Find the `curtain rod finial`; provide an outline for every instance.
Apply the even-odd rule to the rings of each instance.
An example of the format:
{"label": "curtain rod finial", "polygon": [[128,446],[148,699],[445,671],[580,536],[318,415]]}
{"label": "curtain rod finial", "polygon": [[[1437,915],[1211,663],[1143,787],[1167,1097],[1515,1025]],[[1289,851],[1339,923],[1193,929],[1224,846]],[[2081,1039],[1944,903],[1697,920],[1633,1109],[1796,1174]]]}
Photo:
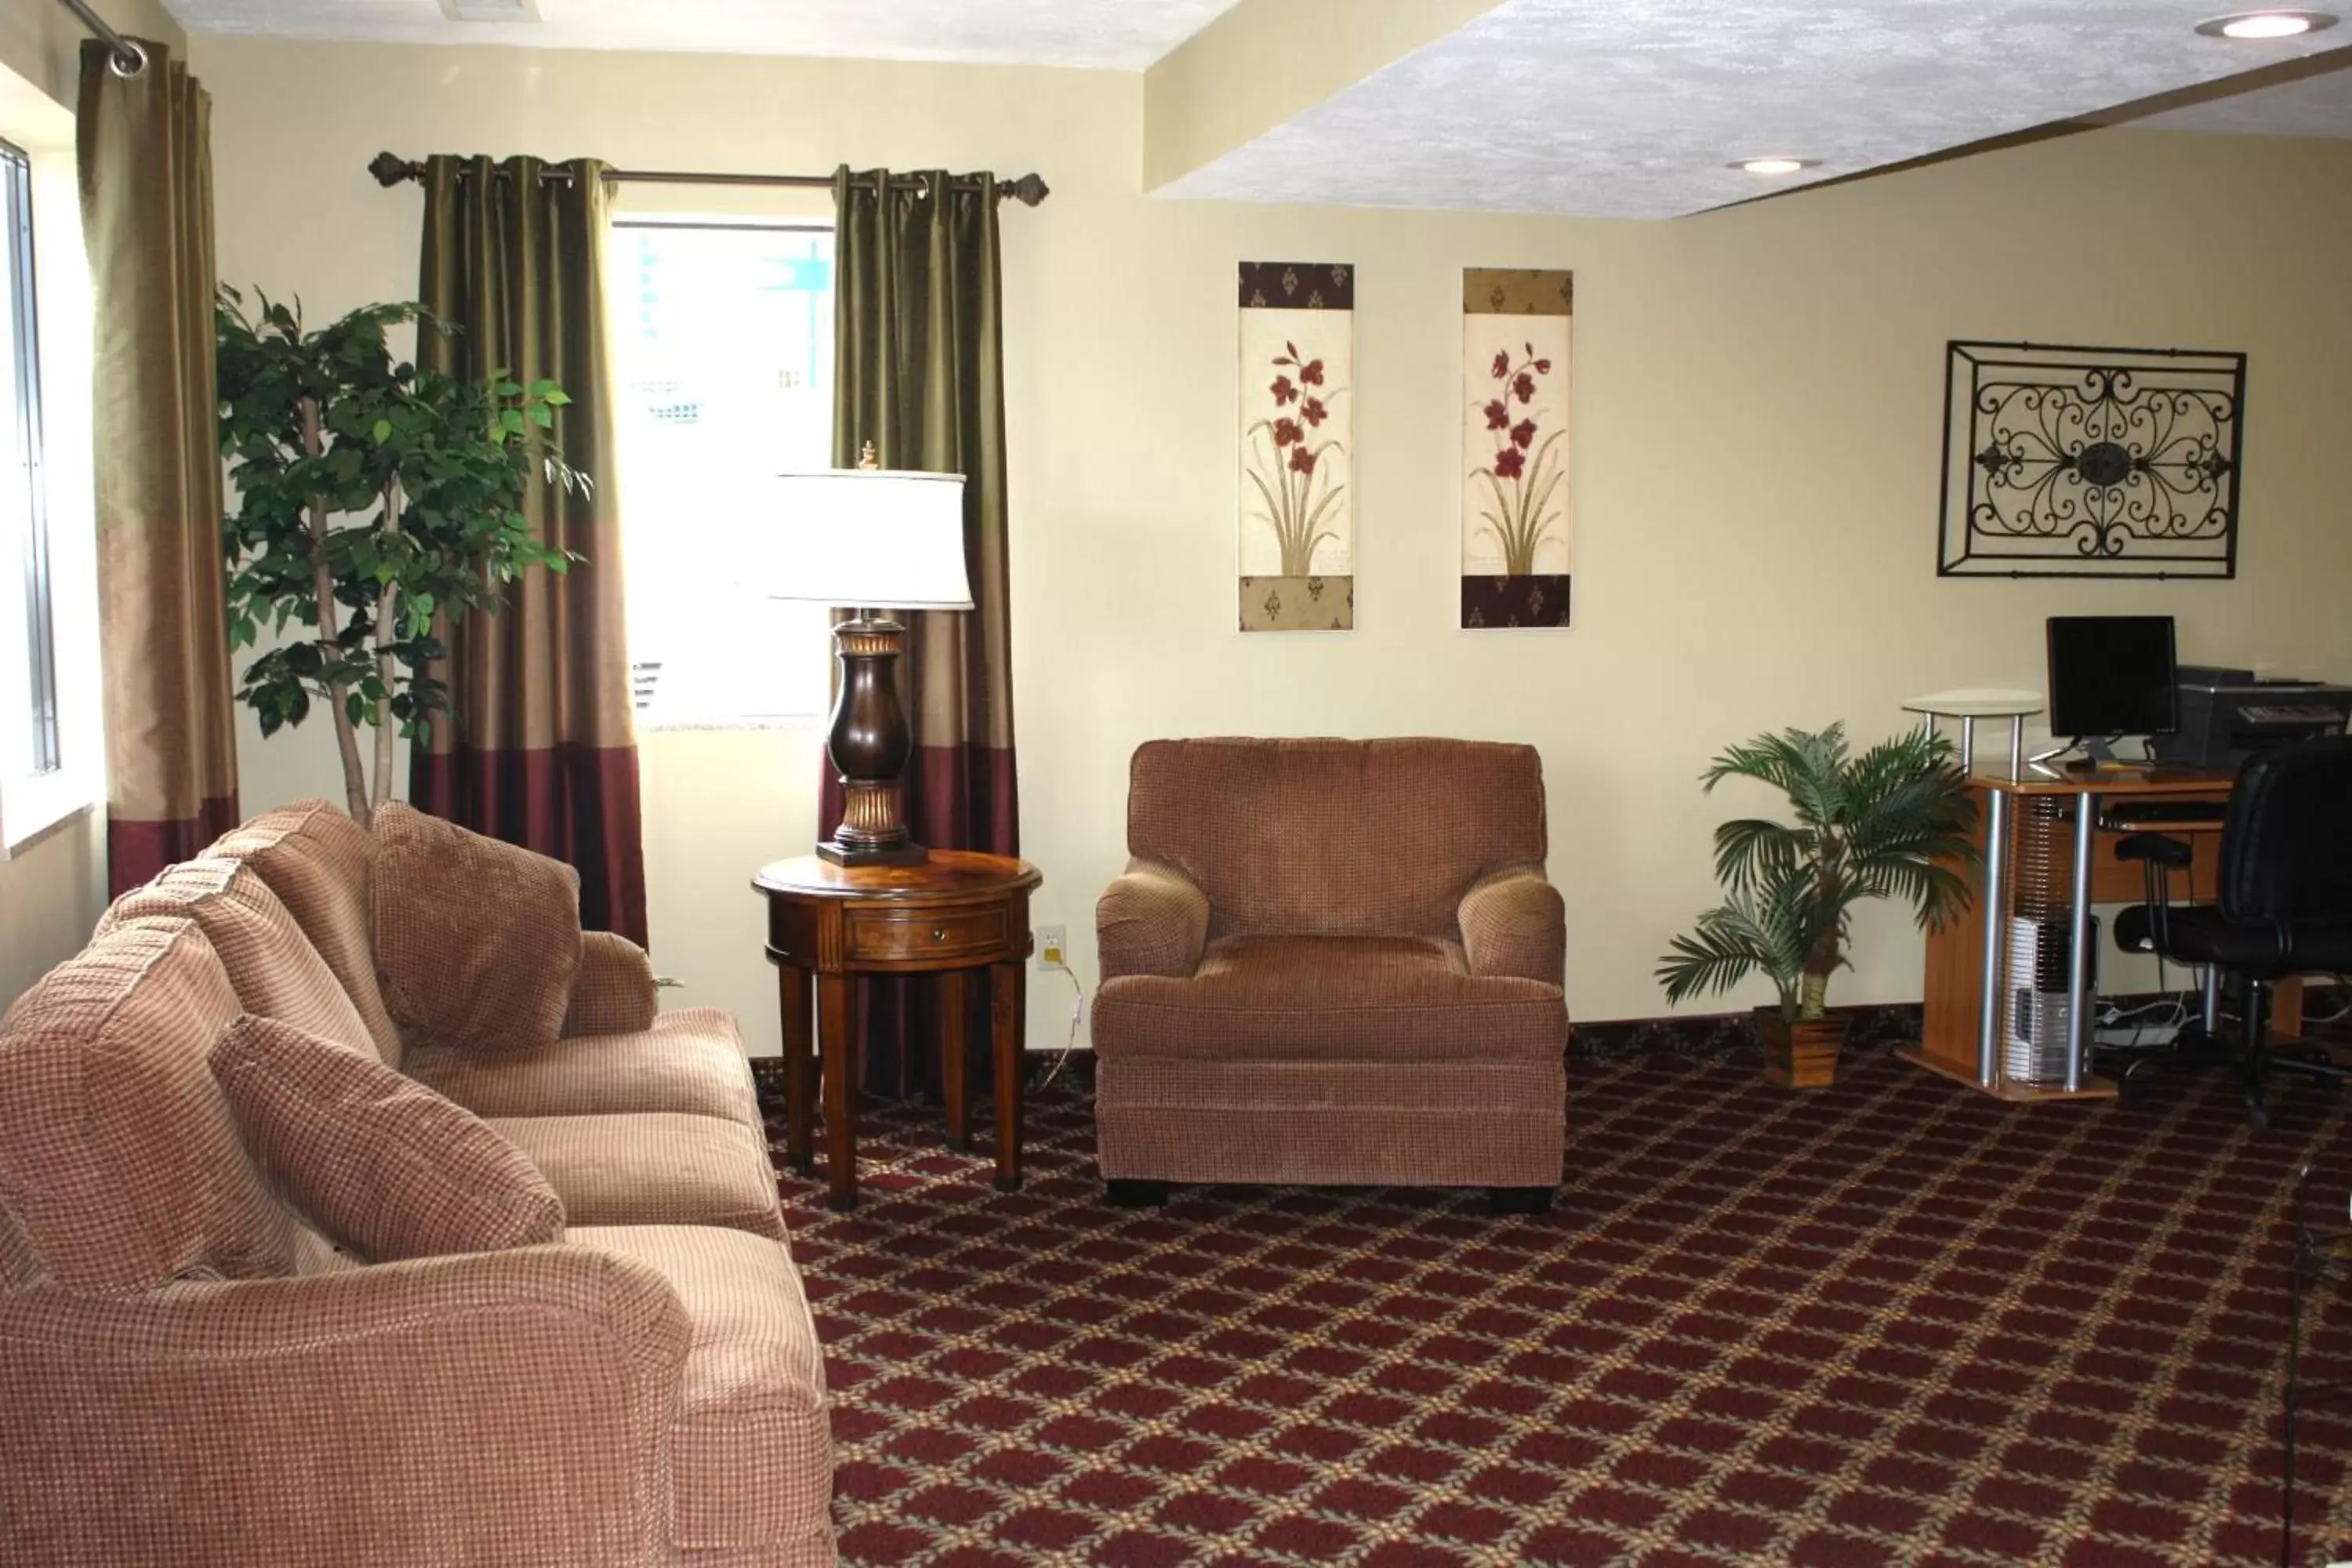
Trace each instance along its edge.
{"label": "curtain rod finial", "polygon": [[368,170],[382,186],[388,189],[404,180],[422,180],[423,165],[415,162],[403,160],[387,151],[379,153],[367,165]]}
{"label": "curtain rod finial", "polygon": [[1050,193],[1050,188],[1037,174],[1032,172],[1009,184],[1006,192],[1025,205],[1034,208],[1039,205]]}

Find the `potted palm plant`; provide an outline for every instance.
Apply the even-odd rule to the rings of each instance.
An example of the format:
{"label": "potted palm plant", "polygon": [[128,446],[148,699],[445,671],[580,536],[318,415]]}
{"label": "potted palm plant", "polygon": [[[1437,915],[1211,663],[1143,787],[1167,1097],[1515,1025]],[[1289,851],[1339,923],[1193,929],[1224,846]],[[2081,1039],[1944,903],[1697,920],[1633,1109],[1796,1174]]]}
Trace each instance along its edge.
{"label": "potted palm plant", "polygon": [[1733,776],[1759,780],[1782,791],[1794,809],[1795,826],[1761,818],[1727,821],[1715,831],[1715,863],[1726,900],[1698,916],[1693,932],[1675,938],[1656,971],[1669,1002],[1726,990],[1759,971],[1779,989],[1779,1005],[1757,1009],[1769,1078],[1784,1085],[1810,1087],[1832,1083],[1847,1021],[1827,1016],[1828,979],[1848,961],[1849,915],[1864,900],[1893,897],[1911,903],[1923,928],[1938,927],[1959,913],[1969,898],[1964,869],[1979,854],[1973,840],[1975,811],[1949,741],[1914,731],[1853,755],[1840,723],[1818,734],[1790,730],[1728,748],[1701,776],[1706,790]]}

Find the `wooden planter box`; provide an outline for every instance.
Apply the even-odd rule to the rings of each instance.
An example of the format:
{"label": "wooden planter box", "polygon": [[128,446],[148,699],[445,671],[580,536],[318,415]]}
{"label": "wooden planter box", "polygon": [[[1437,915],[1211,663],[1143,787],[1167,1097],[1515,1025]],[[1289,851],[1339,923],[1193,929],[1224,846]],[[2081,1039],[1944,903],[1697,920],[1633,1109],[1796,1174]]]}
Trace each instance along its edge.
{"label": "wooden planter box", "polygon": [[1768,1077],[1774,1083],[1791,1088],[1827,1087],[1835,1082],[1837,1065],[1850,1021],[1843,1016],[1792,1022],[1783,1017],[1778,1007],[1761,1007],[1756,1010]]}

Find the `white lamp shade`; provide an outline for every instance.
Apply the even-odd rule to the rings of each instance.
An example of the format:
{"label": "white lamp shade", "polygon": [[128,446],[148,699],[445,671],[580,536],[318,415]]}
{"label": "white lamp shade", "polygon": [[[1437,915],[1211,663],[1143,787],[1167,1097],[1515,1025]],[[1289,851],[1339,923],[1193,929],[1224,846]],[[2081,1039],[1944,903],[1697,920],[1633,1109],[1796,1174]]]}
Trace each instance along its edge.
{"label": "white lamp shade", "polygon": [[760,585],[769,597],[852,607],[964,611],[974,607],[965,566],[962,475],[868,468],[782,474],[772,498],[773,526],[764,531]]}

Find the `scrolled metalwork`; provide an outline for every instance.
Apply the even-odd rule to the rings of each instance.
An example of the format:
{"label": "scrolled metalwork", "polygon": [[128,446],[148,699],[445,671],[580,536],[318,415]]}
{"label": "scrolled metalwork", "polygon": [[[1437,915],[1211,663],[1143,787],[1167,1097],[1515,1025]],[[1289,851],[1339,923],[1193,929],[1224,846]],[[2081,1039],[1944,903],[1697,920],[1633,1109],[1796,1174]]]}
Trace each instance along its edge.
{"label": "scrolled metalwork", "polygon": [[1937,571],[1944,575],[2232,576],[2234,566],[2245,357],[2236,353],[2063,347],[1955,341],[1948,345],[1944,505]]}

